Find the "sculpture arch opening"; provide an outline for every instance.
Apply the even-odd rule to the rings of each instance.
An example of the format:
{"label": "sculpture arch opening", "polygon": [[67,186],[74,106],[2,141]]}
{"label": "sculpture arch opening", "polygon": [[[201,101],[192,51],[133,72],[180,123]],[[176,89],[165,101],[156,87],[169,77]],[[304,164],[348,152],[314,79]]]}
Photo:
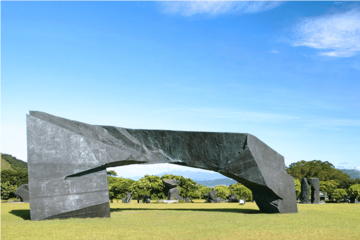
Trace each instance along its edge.
{"label": "sculpture arch opening", "polygon": [[249,188],[253,193],[253,197],[261,212],[272,213],[292,213],[297,212],[297,207],[293,177],[287,174],[285,169],[284,158],[253,135],[236,133],[196,132],[160,130],[139,130],[108,126],[91,125],[54,116],[46,113],[31,111],[27,118],[30,211],[32,220],[77,217],[110,217],[109,198],[108,192],[106,168],[111,167],[145,163],[167,163],[211,170],[233,179]]}

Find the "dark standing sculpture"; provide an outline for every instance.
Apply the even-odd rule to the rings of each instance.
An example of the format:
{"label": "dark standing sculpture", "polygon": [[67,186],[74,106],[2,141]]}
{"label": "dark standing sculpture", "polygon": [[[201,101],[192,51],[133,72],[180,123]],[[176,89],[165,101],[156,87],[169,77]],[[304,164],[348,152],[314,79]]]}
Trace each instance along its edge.
{"label": "dark standing sculpture", "polygon": [[[311,194],[311,203],[314,204],[319,204],[320,202],[320,196],[319,183],[319,179],[317,178],[310,178],[309,181],[305,178],[303,178],[301,184],[301,192],[299,196],[299,199],[301,203],[310,203],[310,192]],[[311,193],[310,191],[309,182],[311,186]]]}
{"label": "dark standing sculpture", "polygon": [[21,200],[21,201],[25,202],[29,202],[29,189],[28,184],[24,184],[22,185],[16,190],[15,195],[19,196]]}
{"label": "dark standing sculpture", "polygon": [[250,134],[153,130],[139,130],[108,126],[91,125],[58,117],[41,112],[31,111],[27,118],[27,131],[31,220],[78,217],[110,217],[109,199],[106,168],[110,167],[146,163],[152,164],[159,163],[169,163],[211,170],[220,173],[241,183],[252,190],[254,198],[261,212],[272,213],[296,213],[297,209],[294,182],[293,178],[286,173],[283,157],[264,143]]}
{"label": "dark standing sculpture", "polygon": [[310,203],[310,188],[308,182],[306,178],[303,178],[301,182],[301,192],[299,196],[299,199],[301,203]]}
{"label": "dark standing sculpture", "polygon": [[319,182],[319,178],[310,178],[309,180],[311,187],[311,203],[314,204],[319,204],[320,202],[320,191]]}
{"label": "dark standing sculpture", "polygon": [[224,200],[219,197],[214,196],[217,194],[216,190],[215,192],[213,187],[212,189],[208,194],[204,194],[205,199],[206,199],[205,203],[220,203]]}
{"label": "dark standing sculpture", "polygon": [[226,198],[228,198],[228,202],[231,203],[239,203],[239,200],[236,194],[228,194],[230,195]]}
{"label": "dark standing sculpture", "polygon": [[168,180],[162,179],[164,180],[162,180],[165,186],[165,192],[167,193],[168,199],[169,200],[183,200],[183,198],[179,195],[180,191],[178,187],[179,181],[174,179]]}

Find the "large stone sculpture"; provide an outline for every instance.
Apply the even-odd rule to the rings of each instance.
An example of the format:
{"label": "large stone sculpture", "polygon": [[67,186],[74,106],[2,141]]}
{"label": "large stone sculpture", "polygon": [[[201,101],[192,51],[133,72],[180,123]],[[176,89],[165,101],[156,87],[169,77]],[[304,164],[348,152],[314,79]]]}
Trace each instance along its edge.
{"label": "large stone sculpture", "polygon": [[299,196],[299,199],[301,203],[309,203],[310,201],[310,188],[308,182],[306,178],[303,178],[301,182],[301,192]]}
{"label": "large stone sculpture", "polygon": [[[301,184],[301,192],[299,196],[299,199],[301,203],[310,203],[310,192],[311,194],[311,203],[314,204],[319,204],[320,202],[319,178],[310,178],[309,181],[305,178],[303,178]],[[309,182],[311,186],[311,193],[310,191]]]}
{"label": "large stone sculpture", "polygon": [[320,202],[320,191],[319,182],[319,178],[311,178],[310,177],[309,182],[311,186],[311,203],[314,204],[319,204]]}
{"label": "large stone sculpture", "polygon": [[205,199],[205,203],[220,203],[224,200],[219,197],[214,196],[218,193],[214,190],[214,188],[212,188],[212,189],[208,194],[204,194]]}
{"label": "large stone sculpture", "polygon": [[180,181],[171,179],[172,180],[166,180],[164,179],[162,180],[165,186],[165,191],[168,197],[168,200],[183,200],[183,198],[179,195],[180,191],[178,187],[179,182]]}
{"label": "large stone sculpture", "polygon": [[25,202],[29,202],[29,189],[28,184],[24,184],[22,185],[16,190],[15,195],[18,195],[16,196],[20,197],[21,201]]}
{"label": "large stone sculpture", "polygon": [[106,168],[111,167],[146,163],[150,164],[161,163],[169,163],[211,170],[220,173],[241,183],[252,190],[254,198],[261,212],[270,213],[292,213],[297,212],[295,190],[293,178],[287,174],[285,169],[284,158],[257,138],[249,134],[152,130],[142,130],[128,129],[116,127],[91,125],[62,118],[39,112],[31,111],[27,118],[27,131],[31,220],[77,217],[110,217],[110,212]]}

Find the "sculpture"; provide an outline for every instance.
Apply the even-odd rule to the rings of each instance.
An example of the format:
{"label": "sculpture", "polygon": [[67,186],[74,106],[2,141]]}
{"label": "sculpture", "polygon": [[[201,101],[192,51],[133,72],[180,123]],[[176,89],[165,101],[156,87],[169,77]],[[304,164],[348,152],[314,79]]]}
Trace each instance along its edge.
{"label": "sculpture", "polygon": [[230,195],[226,198],[228,198],[228,202],[231,203],[239,203],[239,200],[237,196],[235,195],[237,194],[228,194]]}
{"label": "sculpture", "polygon": [[217,192],[213,190],[215,189],[213,187],[212,189],[208,194],[204,194],[205,199],[206,199],[205,203],[220,203],[224,200],[219,197],[217,197],[215,196]]}
{"label": "sculpture", "polygon": [[22,185],[16,190],[15,195],[19,196],[21,200],[21,201],[25,202],[29,202],[29,189],[28,184],[24,184]]}
{"label": "sculpture", "polygon": [[320,202],[320,193],[319,178],[310,178],[309,180],[311,187],[311,203],[314,204],[319,204]]}
{"label": "sculpture", "polygon": [[129,192],[131,193],[127,192],[123,202],[126,203],[130,203],[131,202],[132,194],[133,193]]}
{"label": "sculpture", "polygon": [[299,199],[301,203],[310,203],[309,196],[310,198],[310,191],[309,182],[311,186],[311,203],[314,204],[319,204],[320,202],[319,179],[317,178],[310,178],[309,181],[305,178],[303,178],[301,184],[301,192],[299,196]]}
{"label": "sculpture", "polygon": [[293,177],[287,174],[285,169],[284,158],[257,138],[249,134],[152,130],[142,130],[128,129],[116,127],[91,125],[62,118],[41,112],[31,111],[27,118],[27,125],[30,202],[31,220],[77,217],[110,217],[110,212],[106,168],[110,167],[144,163],[168,163],[206,169],[218,172],[243,184],[253,192],[253,197],[261,212],[274,213],[292,213],[297,212],[296,198]]}
{"label": "sculpture", "polygon": [[310,194],[310,188],[308,184],[308,182],[306,178],[303,178],[301,182],[301,192],[299,196],[299,199],[301,203],[308,203],[311,201],[309,200]]}
{"label": "sculpture", "polygon": [[162,180],[165,186],[165,192],[166,192],[168,196],[168,200],[183,200],[183,199],[179,194],[180,191],[178,187],[179,182],[180,181],[171,179],[172,180],[166,180],[164,179]]}

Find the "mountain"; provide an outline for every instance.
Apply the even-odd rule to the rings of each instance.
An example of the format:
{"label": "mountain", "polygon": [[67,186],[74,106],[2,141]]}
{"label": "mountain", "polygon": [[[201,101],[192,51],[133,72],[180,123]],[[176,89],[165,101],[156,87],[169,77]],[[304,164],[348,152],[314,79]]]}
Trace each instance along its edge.
{"label": "mountain", "polygon": [[28,171],[28,166],[27,162],[21,160],[11,155],[7,154],[1,154],[1,170],[5,170],[24,171]]}
{"label": "mountain", "polygon": [[[180,176],[182,176],[186,178],[190,178],[195,181],[204,181],[218,179],[222,179],[226,178],[226,177],[219,173],[214,172],[210,172],[198,171],[199,172],[191,171],[175,171],[177,170],[173,171],[163,172],[155,175],[160,177],[166,174],[170,174]],[[144,176],[140,177],[139,176],[137,177],[132,177],[130,178],[136,181],[143,177]]]}
{"label": "mountain", "polygon": [[203,181],[195,181],[199,184],[209,187],[215,187],[217,185],[222,185],[231,186],[229,185],[234,184],[238,182],[234,180],[229,178],[221,178],[223,179],[218,179]]}
{"label": "mountain", "polygon": [[340,170],[349,175],[350,175],[351,179],[353,179],[360,178],[360,171],[353,169],[338,169]]}
{"label": "mountain", "polygon": [[195,181],[204,181],[222,178],[227,178],[225,177],[219,173],[213,172],[205,172],[201,171],[197,172],[191,171],[170,171],[168,172],[164,172],[156,175],[161,177],[163,175],[167,174],[171,174],[175,175],[182,176],[185,178],[190,178]]}

